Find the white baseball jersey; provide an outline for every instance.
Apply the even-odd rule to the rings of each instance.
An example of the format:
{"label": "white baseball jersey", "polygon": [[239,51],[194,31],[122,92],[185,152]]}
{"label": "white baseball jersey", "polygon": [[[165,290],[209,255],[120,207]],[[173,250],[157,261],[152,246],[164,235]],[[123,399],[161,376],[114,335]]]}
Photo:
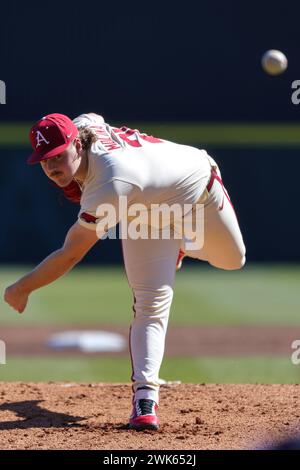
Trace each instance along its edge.
{"label": "white baseball jersey", "polygon": [[[164,353],[165,338],[172,299],[177,258],[180,248],[188,256],[207,262],[221,269],[238,269],[245,263],[245,248],[235,213],[227,192],[224,187],[216,163],[205,151],[155,138],[127,128],[116,129],[106,124],[101,116],[93,115],[81,115],[73,121],[77,127],[91,127],[98,136],[97,142],[93,144],[88,156],[88,172],[83,186],[79,222],[87,228],[95,229],[97,224],[97,207],[105,202],[118,206],[120,196],[127,196],[130,204],[142,203],[148,208],[152,203],[164,204],[195,204],[205,194],[203,229],[204,227],[204,242],[202,248],[189,251],[184,237],[180,239],[135,239],[129,237],[122,239],[123,253],[127,278],[134,295],[134,316],[130,331],[130,348],[132,364],[132,377],[134,400],[150,399],[159,404],[159,372]],[[206,191],[206,187],[211,175],[211,167],[216,167],[218,175]]]}
{"label": "white baseball jersey", "polygon": [[88,127],[95,131],[98,138],[96,142],[92,144],[91,149],[88,153],[88,172],[82,189],[81,208],[79,215],[79,223],[90,229],[95,229],[97,224],[97,208],[102,204],[113,204],[118,215],[119,196],[127,196],[128,205],[136,203],[141,203],[149,209],[151,204],[180,204],[184,209],[184,204],[195,204],[205,190],[211,174],[211,163],[205,150],[200,150],[193,147],[177,144],[140,133],[138,130],[132,130],[125,127],[115,128],[104,122],[103,117],[95,114],[82,114],[73,121],[78,128]]}

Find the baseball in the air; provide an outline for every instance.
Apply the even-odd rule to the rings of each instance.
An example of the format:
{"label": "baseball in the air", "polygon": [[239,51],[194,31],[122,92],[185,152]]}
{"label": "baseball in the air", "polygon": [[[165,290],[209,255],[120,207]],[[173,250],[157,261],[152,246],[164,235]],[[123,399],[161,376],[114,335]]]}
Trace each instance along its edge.
{"label": "baseball in the air", "polygon": [[286,57],[281,51],[277,50],[268,50],[263,54],[262,59],[262,66],[265,72],[271,75],[278,75],[282,73],[287,69],[288,61]]}

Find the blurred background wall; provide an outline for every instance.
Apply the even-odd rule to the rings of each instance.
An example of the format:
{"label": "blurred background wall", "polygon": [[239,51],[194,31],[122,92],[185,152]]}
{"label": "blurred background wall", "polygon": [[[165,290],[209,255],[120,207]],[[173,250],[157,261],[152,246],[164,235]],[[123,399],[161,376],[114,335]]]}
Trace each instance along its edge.
{"label": "blurred background wall", "polygon": [[[19,2],[12,0],[1,5],[1,79],[7,82],[7,105],[1,111],[1,120],[34,120],[50,112],[67,112],[72,116],[85,111],[99,110],[110,120],[255,120],[299,120],[299,109],[290,105],[290,81],[299,78],[299,25],[300,3],[295,1],[283,2],[265,1],[240,2],[236,0],[188,1],[177,5],[173,2],[110,2],[94,1],[76,6],[71,2],[52,2],[48,5],[43,1]],[[262,72],[260,65],[261,53],[270,48],[283,50],[289,58],[289,72],[273,80]]]}
{"label": "blurred background wall", "polygon": [[[73,117],[83,112],[99,112],[113,125],[133,123],[147,132],[155,122],[159,136],[206,148],[220,164],[224,179],[236,208],[248,250],[248,261],[300,261],[297,175],[300,169],[298,126],[300,107],[291,103],[292,81],[300,79],[299,60],[299,22],[300,4],[295,2],[281,3],[254,0],[250,3],[217,0],[213,2],[186,2],[182,5],[166,2],[155,3],[92,2],[76,6],[72,2],[50,3],[40,2],[20,3],[12,1],[1,6],[0,52],[1,60],[0,79],[6,81],[7,103],[0,106],[0,195],[1,201],[0,262],[36,262],[62,243],[67,229],[75,219],[79,208],[62,200],[38,167],[27,167],[25,161],[30,151],[27,141],[27,132],[32,122],[49,112],[61,112]],[[269,48],[279,48],[289,58],[289,68],[283,76],[271,77],[262,72],[260,61],[262,53]],[[85,262],[119,263],[121,257],[120,244],[117,240],[98,244],[86,258]],[[211,134],[194,131],[180,137],[175,129],[166,136],[163,131],[166,123],[188,128],[190,123],[211,124]],[[239,140],[240,130],[237,123],[249,123],[244,139]],[[223,122],[229,126],[230,136],[224,130],[221,142],[218,138]],[[286,133],[278,140],[278,127],[283,123]],[[266,123],[274,125],[268,132],[268,139],[264,141]],[[252,125],[262,126],[253,131]]]}

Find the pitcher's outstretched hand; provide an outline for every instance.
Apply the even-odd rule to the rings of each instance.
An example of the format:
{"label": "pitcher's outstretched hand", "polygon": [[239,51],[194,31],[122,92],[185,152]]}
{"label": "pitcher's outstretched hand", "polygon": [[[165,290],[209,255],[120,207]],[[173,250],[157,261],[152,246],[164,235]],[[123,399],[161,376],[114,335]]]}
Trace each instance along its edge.
{"label": "pitcher's outstretched hand", "polygon": [[28,293],[21,290],[17,283],[7,287],[4,294],[4,300],[13,308],[20,313],[21,313],[25,310],[28,300]]}

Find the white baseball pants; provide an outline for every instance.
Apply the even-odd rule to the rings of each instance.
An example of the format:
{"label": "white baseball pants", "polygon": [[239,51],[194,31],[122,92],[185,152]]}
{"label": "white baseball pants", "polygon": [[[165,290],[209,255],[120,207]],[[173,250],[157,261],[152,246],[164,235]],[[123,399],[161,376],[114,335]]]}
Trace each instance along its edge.
{"label": "white baseball pants", "polygon": [[132,376],[134,399],[147,398],[151,399],[158,403],[159,399],[159,372],[164,353],[165,338],[173,292],[172,288],[175,276],[177,259],[180,248],[184,250],[188,256],[206,261],[218,268],[228,270],[240,269],[245,264],[245,248],[235,213],[225,189],[219,178],[214,180],[204,207],[204,245],[199,251],[186,251],[184,241],[176,239],[166,240],[145,239],[131,240],[123,240],[123,254],[128,281],[133,291],[134,299],[134,318],[130,330],[130,348],[132,364]]}

